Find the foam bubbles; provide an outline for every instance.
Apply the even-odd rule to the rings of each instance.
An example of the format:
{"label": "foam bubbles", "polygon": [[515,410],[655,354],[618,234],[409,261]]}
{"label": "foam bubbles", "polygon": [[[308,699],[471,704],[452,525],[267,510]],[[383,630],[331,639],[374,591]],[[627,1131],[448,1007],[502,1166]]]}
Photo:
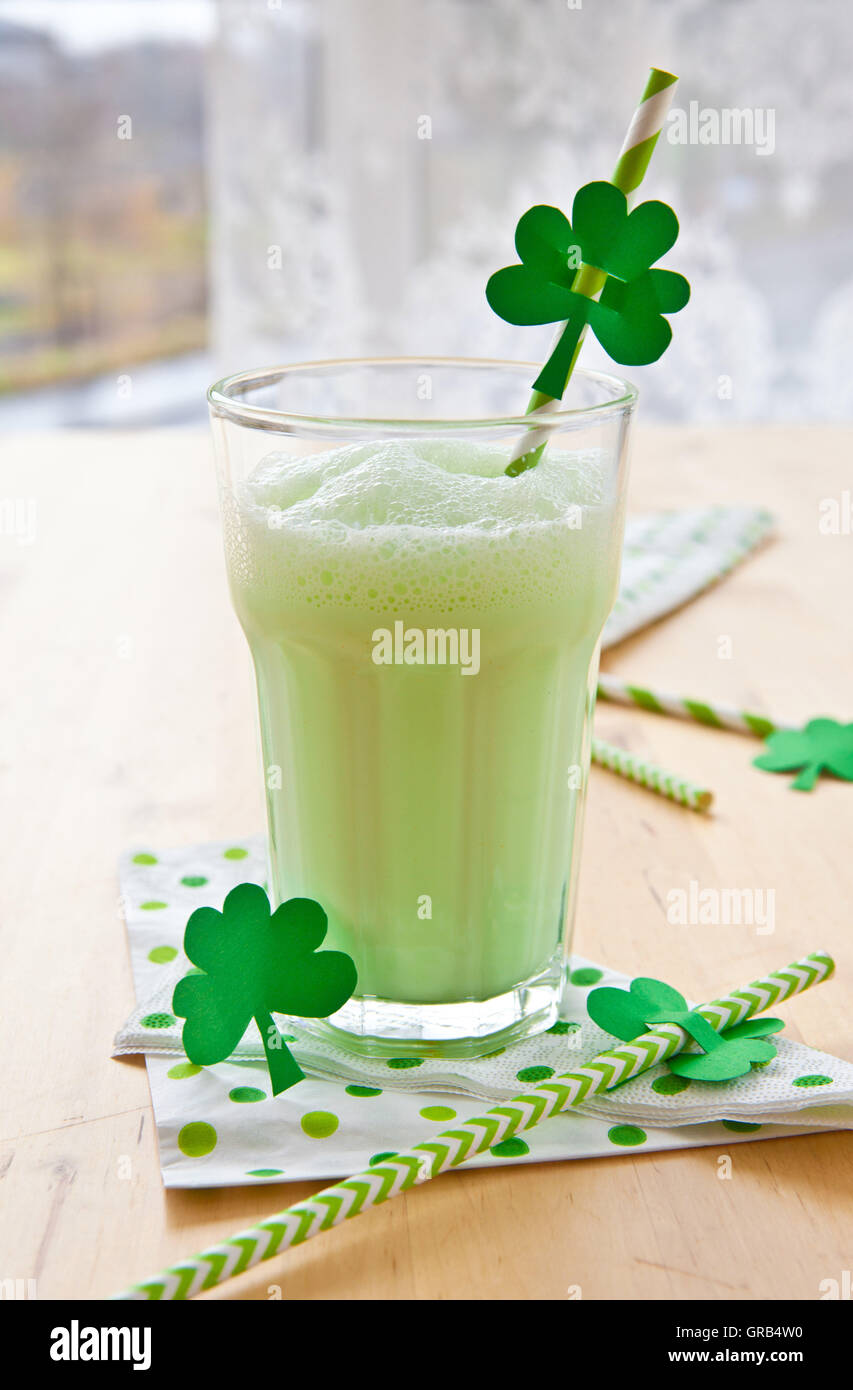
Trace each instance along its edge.
{"label": "foam bubbles", "polygon": [[500,447],[455,441],[423,440],[356,444],[300,458],[273,452],[261,461],[225,510],[231,580],[251,607],[281,605],[322,609],[354,607],[376,613],[423,610],[442,615],[463,609],[490,609],[528,601],[534,596],[558,598],[602,587],[602,568],[609,573],[617,528],[612,501],[612,459],[601,451],[569,452],[548,450],[536,467],[515,478],[505,476],[506,454]]}
{"label": "foam bubbles", "polygon": [[271,507],[287,512],[287,527],[322,522],[358,528],[410,525],[423,529],[470,527],[489,530],[560,518],[570,504],[596,504],[602,500],[602,463],[600,453],[546,453],[540,463],[517,478],[507,477],[505,451],[476,443],[464,445],[456,441],[419,439],[357,444],[300,459],[273,452],[260,463],[247,484],[244,502],[251,507]]}

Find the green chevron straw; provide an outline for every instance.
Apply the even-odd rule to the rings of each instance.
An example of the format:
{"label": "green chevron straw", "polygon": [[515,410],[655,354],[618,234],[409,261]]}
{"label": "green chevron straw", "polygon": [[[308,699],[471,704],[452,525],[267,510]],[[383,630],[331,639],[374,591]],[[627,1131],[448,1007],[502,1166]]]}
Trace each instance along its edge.
{"label": "green chevron straw", "polygon": [[708,811],[713,802],[713,792],[697,785],[651,762],[638,758],[626,751],[594,736],[591,741],[591,757],[593,762],[690,809],[701,812]]}
{"label": "green chevron straw", "polygon": [[[644,90],[627,130],[617,162],[610,181],[628,197],[638,188],[646,172],[672,100],[678,79],[674,75],[656,68],[651,68]],[[549,429],[529,432],[516,445],[506,471],[512,477],[538,463],[549,436]],[[601,291],[606,277],[602,271],[593,266],[584,266],[579,270],[574,289],[591,297]],[[555,399],[535,389],[526,408],[527,415],[547,411]],[[574,369],[585,335],[585,327],[580,336],[569,366],[564,391]],[[555,341],[563,334],[566,324],[557,327]]]}
{"label": "green chevron straw", "polygon": [[777,730],[788,729],[793,726],[774,722],[767,717],[722,704],[710,704],[706,702],[662,692],[622,681],[613,676],[599,673],[597,698],[697,722],[712,727],[729,730],[762,738]]}
{"label": "green chevron straw", "polygon": [[[545,1081],[513,1099],[332,1186],[250,1228],[114,1296],[123,1300],[186,1300],[362,1212],[479,1154],[523,1129],[527,1130],[551,1115],[582,1103],[588,1097],[614,1088],[685,1048],[692,1040],[677,1024],[662,1024],[635,1039],[604,1052],[576,1070]],[[698,1010],[718,1033],[830,977],[835,969],[831,956],[817,951],[718,1000],[702,1005]]]}

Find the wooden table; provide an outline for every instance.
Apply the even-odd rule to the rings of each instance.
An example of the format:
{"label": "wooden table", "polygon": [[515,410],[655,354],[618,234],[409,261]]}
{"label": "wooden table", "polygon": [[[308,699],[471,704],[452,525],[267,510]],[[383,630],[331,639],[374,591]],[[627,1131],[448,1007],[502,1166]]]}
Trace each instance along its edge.
{"label": "wooden table", "polygon": [[[66,433],[22,436],[6,443],[2,495],[36,500],[37,526],[32,545],[1,535],[3,689],[2,1066],[0,1278],[35,1278],[39,1298],[101,1297],[313,1191],[318,1184],[165,1193],[161,1185],[143,1060],[110,1060],[111,1039],[134,1002],[115,871],[116,855],[131,842],[163,846],[244,835],[263,824],[252,679],[242,635],[228,608],[208,439],[192,430],[140,434]],[[853,1135],[838,1133],[681,1151],[465,1172],[429,1184],[209,1294],[213,1298],[264,1298],[273,1283],[290,1299],[563,1299],[577,1285],[585,1298],[818,1298],[821,1280],[840,1277],[853,1261]],[[596,715],[599,733],[716,788],[714,818],[699,817],[598,769],[592,774],[577,936],[578,950],[632,972],[656,973],[702,999],[821,945],[837,955],[838,979],[784,1006],[789,1035],[851,1060],[853,787],[825,781],[809,796],[750,766],[755,746],[746,739],[606,705]],[[608,654],[606,669],[650,683],[800,719],[820,712],[853,717],[850,607],[853,537],[819,532],[819,502],[849,489],[853,430],[842,428],[658,429],[639,425],[631,502],[636,510],[712,502],[766,504],[779,516],[778,538],[700,601]],[[777,928],[771,937],[744,926],[669,926],[665,894],[693,878],[704,887],[773,887]],[[718,1157],[731,1152],[732,1177],[721,1181]]]}

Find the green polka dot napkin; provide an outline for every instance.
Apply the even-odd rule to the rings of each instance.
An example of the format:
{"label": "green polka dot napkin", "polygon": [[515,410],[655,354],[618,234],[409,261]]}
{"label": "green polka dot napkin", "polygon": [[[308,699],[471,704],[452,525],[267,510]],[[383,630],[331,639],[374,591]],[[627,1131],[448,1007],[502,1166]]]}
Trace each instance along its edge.
{"label": "green polka dot napkin", "polygon": [[[220,908],[226,893],[240,881],[266,882],[266,846],[262,836],[239,841],[163,851],[141,850],[122,857],[121,888],[139,1006],[116,1038],[114,1055],[142,1052],[146,1056],[165,1184],[180,1187],[231,1185],[347,1175],[375,1159],[411,1145],[453,1120],[482,1113],[482,1101],[508,1099],[529,1083],[581,1064],[608,1045],[608,1038],[586,1017],[586,993],[599,982],[627,985],[627,977],[578,958],[573,961],[563,1016],[547,1033],[480,1060],[360,1059],[303,1034],[297,1021],[278,1020],[307,1079],[273,1099],[259,1041],[247,1035],[230,1061],[203,1069],[188,1062],[181,1048],[179,1021],[169,1012],[173,987],[190,966],[180,947],[189,912],[206,903]],[[499,1145],[471,1165],[562,1159],[706,1145],[725,1146],[743,1140],[853,1125],[853,1065],[781,1038],[777,1059],[749,1077],[722,1085],[684,1081],[660,1066],[621,1089]]]}
{"label": "green polka dot napkin", "polygon": [[620,592],[604,631],[602,645],[607,648],[686,603],[729,572],[767,537],[772,527],[772,516],[762,509],[713,507],[641,515],[627,519],[623,551]]}

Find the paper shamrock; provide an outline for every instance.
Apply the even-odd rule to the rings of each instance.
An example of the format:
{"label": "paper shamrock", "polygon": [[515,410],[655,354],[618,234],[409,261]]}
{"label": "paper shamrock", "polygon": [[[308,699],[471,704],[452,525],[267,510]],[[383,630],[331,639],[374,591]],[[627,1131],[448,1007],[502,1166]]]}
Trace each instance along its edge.
{"label": "paper shamrock", "polygon": [[230,1057],[253,1018],[261,1033],[274,1095],[302,1080],[304,1075],[286,1045],[271,1016],[272,1012],[305,1017],[326,1017],[341,1007],[354,991],[357,977],[354,962],[343,952],[318,950],[327,931],[327,917],[318,903],[298,897],[281,904],[273,914],[265,891],[256,884],[242,883],[227,894],[221,911],[203,906],[192,913],[185,929],[184,950],[199,970],[180,979],[173,993],[173,1013],[184,1018],[183,1045],[189,1060],[199,1065],[209,1065]]}
{"label": "paper shamrock", "polygon": [[827,772],[842,780],[853,781],[853,723],[843,725],[833,719],[817,718],[808,722],[802,730],[778,730],[769,734],[766,739],[767,752],[754,759],[754,766],[773,772],[785,772],[803,769],[790,785],[795,789],[809,792],[813,789],[821,772]]}
{"label": "paper shamrock", "polygon": [[[566,321],[565,328],[535,383],[536,389],[557,400],[562,396],[584,325],[588,323],[603,347],[615,362],[629,366],[657,361],[669,344],[673,332],[663,314],[677,312],[689,301],[689,282],[678,273],[651,268],[674,244],[678,234],[677,216],[669,206],[657,200],[645,201],[628,214],[626,194],[608,181],[596,181],[583,186],[574,197],[571,222],[556,208],[542,204],[529,209],[517,223],[515,244],[521,263],[498,271],[489,278],[485,294],[492,309],[509,323],[527,325]],[[601,271],[583,294],[579,271],[582,265]],[[588,295],[602,290],[596,301]]]}
{"label": "paper shamrock", "polygon": [[766,1064],[776,1055],[776,1045],[765,1040],[766,1035],[777,1032],[785,1026],[782,1020],[764,1017],[748,1019],[718,1033],[702,1015],[689,1009],[683,996],[671,986],[652,978],[638,977],[632,981],[628,991],[608,986],[593,990],[588,998],[587,1007],[590,1018],[607,1032],[624,1041],[634,1040],[655,1024],[674,1023],[683,1028],[702,1049],[701,1053],[679,1054],[669,1062],[669,1069],[677,1075],[696,1080],[721,1081],[734,1079],[749,1072],[753,1064]]}

